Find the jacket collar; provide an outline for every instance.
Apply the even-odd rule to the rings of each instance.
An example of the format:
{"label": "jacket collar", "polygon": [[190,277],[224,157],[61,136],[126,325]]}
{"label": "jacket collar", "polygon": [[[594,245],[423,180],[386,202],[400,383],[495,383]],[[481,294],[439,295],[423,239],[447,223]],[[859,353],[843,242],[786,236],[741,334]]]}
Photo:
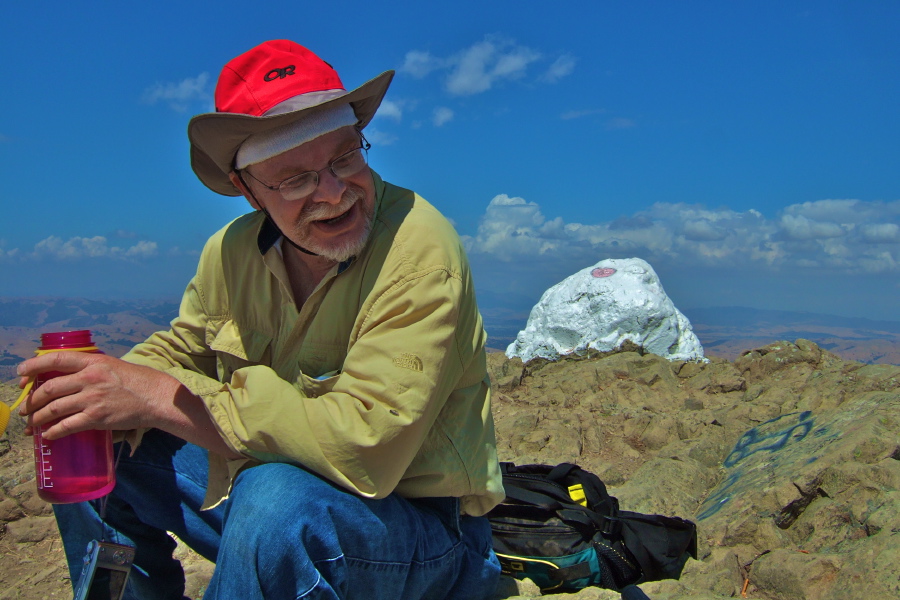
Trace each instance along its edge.
{"label": "jacket collar", "polygon": [[272,220],[267,215],[263,217],[263,222],[260,227],[257,239],[257,246],[261,255],[265,255],[275,244],[282,235]]}

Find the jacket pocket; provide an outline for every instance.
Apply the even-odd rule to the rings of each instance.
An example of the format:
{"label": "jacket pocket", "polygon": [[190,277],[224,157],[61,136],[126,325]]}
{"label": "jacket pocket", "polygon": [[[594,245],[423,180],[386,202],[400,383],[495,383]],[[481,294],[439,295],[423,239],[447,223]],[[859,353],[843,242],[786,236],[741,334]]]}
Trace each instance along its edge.
{"label": "jacket pocket", "polygon": [[313,377],[304,373],[300,373],[297,380],[300,387],[306,397],[311,398],[318,397],[332,391],[340,375],[339,372],[330,372],[318,377]]}
{"label": "jacket pocket", "polygon": [[226,382],[230,380],[234,372],[245,367],[257,365],[268,365],[271,361],[271,336],[254,329],[240,326],[233,320],[227,320],[221,326],[210,343],[210,348],[216,352],[217,362],[217,373],[219,381]]}

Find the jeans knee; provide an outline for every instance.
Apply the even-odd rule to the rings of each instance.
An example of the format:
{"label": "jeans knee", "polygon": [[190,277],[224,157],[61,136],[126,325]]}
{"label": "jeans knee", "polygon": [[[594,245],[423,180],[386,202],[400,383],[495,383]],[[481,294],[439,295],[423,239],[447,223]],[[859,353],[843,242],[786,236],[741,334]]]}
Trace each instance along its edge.
{"label": "jeans knee", "polygon": [[267,463],[250,468],[239,474],[234,483],[228,502],[227,520],[233,519],[235,514],[239,513],[242,519],[252,518],[263,523],[270,523],[295,516],[299,498],[304,495],[301,487],[296,483],[298,467],[280,463]]}
{"label": "jeans knee", "polygon": [[334,486],[302,468],[282,463],[266,463],[243,471],[236,480],[229,499],[226,517],[226,528],[233,535],[238,528],[243,539],[250,543],[261,536],[299,540],[313,535],[317,537],[331,537],[328,532],[334,529],[329,506],[333,506],[335,496],[353,502],[353,496],[347,492],[337,490]]}
{"label": "jeans knee", "polygon": [[301,468],[281,463],[269,463],[250,468],[238,476],[228,501],[223,536],[223,547],[232,559],[238,559],[238,564],[256,565],[261,577],[267,577],[264,573],[296,581],[299,590],[314,583],[319,574],[313,565],[342,559],[342,551],[334,516],[329,507],[334,505],[334,497],[352,502],[353,495],[337,489],[331,484]]}

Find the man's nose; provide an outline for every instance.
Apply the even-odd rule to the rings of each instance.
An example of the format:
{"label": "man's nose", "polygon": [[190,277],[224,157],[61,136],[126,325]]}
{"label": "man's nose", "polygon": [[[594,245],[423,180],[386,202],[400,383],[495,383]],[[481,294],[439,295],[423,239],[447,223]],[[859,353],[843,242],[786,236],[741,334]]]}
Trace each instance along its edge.
{"label": "man's nose", "polygon": [[312,199],[316,202],[322,202],[332,204],[340,204],[342,196],[347,187],[345,182],[333,174],[330,169],[325,169],[318,174],[318,185]]}

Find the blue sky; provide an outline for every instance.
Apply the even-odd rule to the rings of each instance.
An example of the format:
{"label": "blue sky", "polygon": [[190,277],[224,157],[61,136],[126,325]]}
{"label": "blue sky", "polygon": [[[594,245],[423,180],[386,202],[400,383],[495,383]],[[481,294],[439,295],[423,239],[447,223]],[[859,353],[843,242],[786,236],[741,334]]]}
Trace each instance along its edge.
{"label": "blue sky", "polygon": [[214,81],[226,60],[267,39],[288,38],[307,46],[337,68],[346,86],[353,87],[387,69],[398,70],[393,86],[368,132],[371,164],[385,179],[420,192],[453,221],[468,247],[483,310],[527,310],[547,287],[602,259],[636,256],[651,262],[677,307],[744,306],[899,320],[900,265],[900,2],[566,2],[555,7],[545,2],[262,2],[46,2],[6,3],[0,23],[0,161],[3,177],[0,246],[0,296],[177,297],[184,289],[206,237],[248,208],[243,200],[217,196],[202,186],[189,168],[186,126],[191,115],[211,110]]}

